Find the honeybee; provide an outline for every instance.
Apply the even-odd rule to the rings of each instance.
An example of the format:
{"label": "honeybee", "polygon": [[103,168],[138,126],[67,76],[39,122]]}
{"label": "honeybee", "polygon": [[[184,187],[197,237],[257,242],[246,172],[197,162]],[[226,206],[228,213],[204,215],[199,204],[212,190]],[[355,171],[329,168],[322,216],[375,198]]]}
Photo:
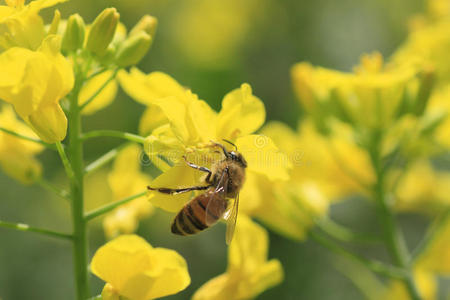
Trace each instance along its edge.
{"label": "honeybee", "polygon": [[220,143],[212,142],[213,146],[221,148],[225,158],[217,162],[212,166],[212,170],[205,167],[196,165],[188,161],[184,155],[183,157],[188,166],[208,174],[205,178],[205,185],[182,188],[155,188],[148,186],[148,189],[171,195],[198,190],[205,190],[205,192],[197,196],[187,203],[185,205],[176,216],[173,221],[171,227],[171,232],[175,234],[184,236],[195,234],[208,228],[217,223],[221,218],[225,219],[227,224],[226,237],[227,244],[230,244],[233,237],[237,217],[239,202],[239,193],[245,181],[245,171],[247,163],[242,154],[237,151],[237,147],[229,141],[223,140],[235,147],[235,151],[229,151]]}

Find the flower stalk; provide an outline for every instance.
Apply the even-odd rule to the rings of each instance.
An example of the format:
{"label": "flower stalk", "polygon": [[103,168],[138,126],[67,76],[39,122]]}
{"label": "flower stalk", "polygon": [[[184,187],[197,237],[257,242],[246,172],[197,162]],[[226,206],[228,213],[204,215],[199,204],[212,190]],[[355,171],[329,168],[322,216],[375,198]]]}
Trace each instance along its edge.
{"label": "flower stalk", "polygon": [[27,224],[19,223],[14,223],[10,222],[0,221],[0,227],[4,228],[8,228],[20,231],[37,233],[38,234],[44,235],[56,238],[63,239],[67,239],[71,240],[72,239],[72,235],[55,231],[41,228],[33,227]]}
{"label": "flower stalk", "polygon": [[387,194],[385,187],[385,174],[386,170],[383,165],[381,154],[381,143],[383,139],[383,130],[374,130],[368,150],[370,155],[371,161],[376,174],[376,181],[373,188],[373,193],[376,204],[379,217],[383,228],[385,244],[395,265],[407,271],[407,276],[402,279],[406,287],[409,294],[413,300],[418,300],[422,299],[413,278],[412,271],[408,263],[409,261],[409,253],[405,243],[403,235],[395,219],[395,217],[389,204]]}
{"label": "flower stalk", "polygon": [[84,81],[83,74],[78,74],[73,91],[70,96],[69,126],[68,147],[68,158],[72,167],[74,177],[70,178],[70,186],[72,205],[73,239],[73,253],[77,299],[82,300],[87,299],[89,295],[88,268],[88,259],[87,254],[88,250],[86,226],[86,222],[84,218],[83,179],[84,175],[83,142],[81,138],[82,129],[81,122],[81,110],[78,104],[78,98],[80,89]]}

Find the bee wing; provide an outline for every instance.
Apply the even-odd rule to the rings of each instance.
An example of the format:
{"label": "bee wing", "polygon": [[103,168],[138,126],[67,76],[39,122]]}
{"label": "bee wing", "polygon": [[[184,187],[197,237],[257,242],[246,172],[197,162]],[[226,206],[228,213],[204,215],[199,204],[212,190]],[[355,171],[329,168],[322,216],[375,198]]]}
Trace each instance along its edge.
{"label": "bee wing", "polygon": [[205,212],[206,214],[205,219],[206,225],[210,226],[216,223],[223,215],[227,207],[226,206],[227,202],[225,198],[226,198],[227,186],[228,181],[227,170],[225,169],[222,173],[218,183],[214,191],[210,193],[210,198],[206,207]]}
{"label": "bee wing", "polygon": [[236,225],[239,203],[239,194],[238,194],[233,203],[231,207],[224,215],[227,222],[226,238],[226,242],[229,246],[231,242],[232,241]]}

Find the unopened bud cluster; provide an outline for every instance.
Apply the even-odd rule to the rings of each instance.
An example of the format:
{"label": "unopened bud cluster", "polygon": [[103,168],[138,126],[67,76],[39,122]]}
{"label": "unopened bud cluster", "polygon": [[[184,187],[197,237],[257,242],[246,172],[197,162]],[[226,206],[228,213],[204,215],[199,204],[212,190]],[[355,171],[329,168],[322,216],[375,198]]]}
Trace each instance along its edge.
{"label": "unopened bud cluster", "polygon": [[101,61],[108,64],[114,64],[120,67],[126,67],[139,63],[149,50],[157,27],[157,19],[146,14],[132,29],[128,35],[123,34],[119,33],[120,20],[120,16],[115,8],[107,8],[100,13],[95,19],[92,24],[86,26],[82,17],[77,14],[72,15],[68,18],[62,41],[62,50],[66,53],[75,53],[81,49]]}

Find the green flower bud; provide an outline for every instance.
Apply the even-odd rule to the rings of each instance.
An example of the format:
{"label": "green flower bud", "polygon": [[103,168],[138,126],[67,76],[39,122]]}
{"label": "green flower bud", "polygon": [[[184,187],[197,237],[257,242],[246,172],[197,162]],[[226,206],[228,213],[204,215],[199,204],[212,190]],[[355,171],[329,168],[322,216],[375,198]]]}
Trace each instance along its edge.
{"label": "green flower bud", "polygon": [[142,30],[141,32],[133,34],[126,40],[122,43],[117,51],[116,56],[116,64],[121,67],[124,67],[137,64],[145,55],[151,46],[152,40],[151,36]]}
{"label": "green flower bud", "polygon": [[76,14],[70,16],[67,22],[66,29],[62,41],[62,51],[75,51],[83,47],[84,40],[85,36],[85,24],[81,16]]}
{"label": "green flower bud", "polygon": [[148,15],[144,15],[140,20],[132,29],[130,32],[129,36],[131,36],[139,33],[142,31],[146,32],[149,35],[153,38],[155,34],[157,26],[158,21],[155,17]]}
{"label": "green flower bud", "polygon": [[119,19],[119,14],[115,8],[107,8],[100,13],[94,21],[90,30],[87,41],[86,45],[86,49],[97,55],[102,56],[106,51],[108,46],[111,42],[114,36]]}

